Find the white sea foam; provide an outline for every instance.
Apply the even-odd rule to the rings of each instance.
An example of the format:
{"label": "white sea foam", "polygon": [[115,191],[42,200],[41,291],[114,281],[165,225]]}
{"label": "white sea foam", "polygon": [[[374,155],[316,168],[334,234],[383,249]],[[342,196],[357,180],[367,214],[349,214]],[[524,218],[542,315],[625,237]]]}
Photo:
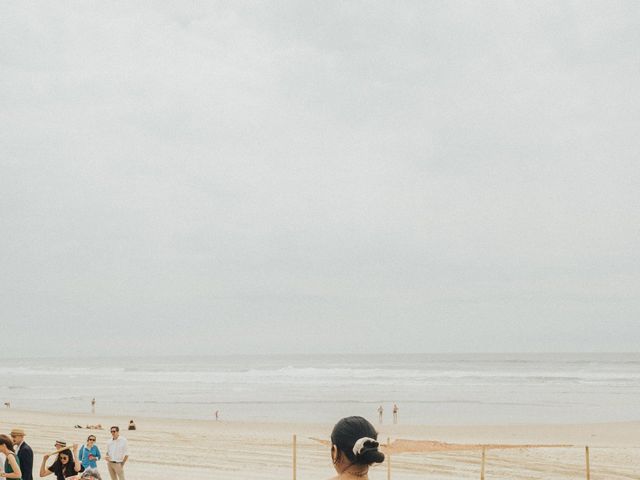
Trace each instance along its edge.
{"label": "white sea foam", "polygon": [[339,415],[358,414],[373,417],[379,403],[389,408],[394,401],[400,404],[403,419],[421,423],[479,423],[509,421],[541,421],[638,420],[637,400],[640,396],[640,354],[623,355],[492,355],[264,356],[211,357],[207,358],[82,359],[70,367],[59,368],[56,361],[45,359],[24,359],[13,367],[0,366],[0,396],[17,407],[46,410],[87,412],[91,397],[98,398],[98,413],[126,413],[131,416],[151,415],[191,418],[210,418],[214,410],[222,410],[225,419],[239,419],[330,421]]}

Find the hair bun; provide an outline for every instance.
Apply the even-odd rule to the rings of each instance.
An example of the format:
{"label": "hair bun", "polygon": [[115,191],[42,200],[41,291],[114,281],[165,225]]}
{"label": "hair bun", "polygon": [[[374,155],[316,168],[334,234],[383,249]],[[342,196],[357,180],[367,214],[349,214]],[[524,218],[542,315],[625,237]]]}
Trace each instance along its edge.
{"label": "hair bun", "polygon": [[362,417],[356,416],[352,416],[343,418],[335,425],[331,434],[331,441],[349,460],[352,464],[363,465],[370,465],[373,463],[381,463],[384,459],[384,454],[378,450],[379,444],[376,439],[378,434],[373,426],[369,421]]}
{"label": "hair bun", "polygon": [[379,443],[375,439],[368,437],[362,437],[356,441],[353,448],[353,452],[355,456],[362,455],[365,451],[377,450]]}
{"label": "hair bun", "polygon": [[[378,450],[379,444],[376,440],[369,438],[364,438],[362,442],[362,446],[359,450],[355,455],[357,464],[358,463],[364,464],[381,463],[384,461],[385,455]],[[354,448],[354,454],[355,452],[355,446]]]}

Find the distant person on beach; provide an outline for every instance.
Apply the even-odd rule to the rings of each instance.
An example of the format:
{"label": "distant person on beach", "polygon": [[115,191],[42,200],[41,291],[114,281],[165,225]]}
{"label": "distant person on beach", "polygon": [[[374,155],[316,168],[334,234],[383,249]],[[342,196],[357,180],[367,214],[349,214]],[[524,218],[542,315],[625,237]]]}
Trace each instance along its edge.
{"label": "distant person on beach", "polygon": [[216,410],[215,413],[215,420],[218,421],[219,419],[219,410]]}
{"label": "distant person on beach", "polygon": [[87,424],[84,428],[82,425],[78,424],[77,423],[74,427],[74,428],[79,429],[85,428],[88,429],[103,429],[102,425],[100,424],[94,424],[96,425]]}
{"label": "distant person on beach", "polygon": [[54,474],[57,480],[63,480],[68,477],[72,477],[84,470],[84,468],[75,454],[77,454],[78,444],[73,444],[73,451],[67,448],[58,452],[58,457],[49,467],[45,466],[49,458],[57,452],[50,454],[45,454],[42,461],[40,469],[40,477],[45,477],[49,475]]}
{"label": "distant person on beach", "polygon": [[128,430],[136,430],[136,425],[133,419],[131,419],[128,426]]}
{"label": "distant person on beach", "polygon": [[88,435],[86,444],[81,447],[78,455],[81,463],[85,470],[88,469],[97,469],[97,460],[101,460],[101,454],[99,449],[95,443],[97,438],[93,435]]}
{"label": "distant person on beach", "polygon": [[399,409],[398,405],[394,403],[392,413],[393,411],[393,423],[396,424],[397,424],[398,420],[398,413]]}
{"label": "distant person on beach", "polygon": [[9,408],[11,407],[11,403],[9,402],[4,402],[5,407]]}
{"label": "distant person on beach", "polygon": [[95,414],[95,407],[96,401],[95,396],[93,399],[92,397],[91,404],[92,414]]}
{"label": "distant person on beach", "polygon": [[330,480],[368,480],[368,471],[370,466],[375,463],[380,463],[384,461],[385,455],[378,450],[377,432],[371,423],[362,417],[354,416],[341,419],[335,426],[331,435],[331,456],[334,467],[338,474]]}
{"label": "distant person on beach", "polygon": [[4,468],[0,476],[1,477],[12,479],[21,479],[22,473],[18,460],[13,450],[14,444],[10,437],[0,433],[0,453],[5,456]]}
{"label": "distant person on beach", "polygon": [[380,405],[378,409],[377,408],[379,419],[379,423],[382,424],[383,422],[383,414],[384,410],[382,405]]}
{"label": "distant person on beach", "polygon": [[14,445],[14,449],[18,458],[22,473],[21,480],[33,480],[33,451],[29,445],[24,441],[25,433],[24,429],[15,428],[10,431],[11,438]]}
{"label": "distant person on beach", "polygon": [[112,439],[108,442],[105,460],[107,461],[108,469],[111,479],[112,480],[125,480],[124,467],[128,459],[128,448],[126,438],[120,436],[118,426],[112,426],[110,430],[112,437]]}

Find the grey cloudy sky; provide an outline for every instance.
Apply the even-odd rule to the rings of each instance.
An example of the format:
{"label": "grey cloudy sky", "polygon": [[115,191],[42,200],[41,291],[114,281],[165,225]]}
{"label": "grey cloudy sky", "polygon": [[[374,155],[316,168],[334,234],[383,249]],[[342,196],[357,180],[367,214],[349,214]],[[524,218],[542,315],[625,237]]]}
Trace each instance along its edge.
{"label": "grey cloudy sky", "polygon": [[30,2],[0,2],[0,189],[1,315],[3,345],[27,356],[77,352],[103,354],[282,352],[639,351],[640,339],[640,134],[640,2],[548,2]]}

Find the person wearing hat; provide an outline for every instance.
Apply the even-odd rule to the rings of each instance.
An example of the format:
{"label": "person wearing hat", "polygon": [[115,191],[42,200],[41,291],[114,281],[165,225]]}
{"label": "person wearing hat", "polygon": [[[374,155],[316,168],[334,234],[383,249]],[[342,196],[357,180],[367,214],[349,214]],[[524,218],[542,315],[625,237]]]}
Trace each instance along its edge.
{"label": "person wearing hat", "polygon": [[10,433],[11,438],[14,445],[15,452],[20,464],[22,475],[22,480],[33,480],[33,460],[34,456],[33,451],[29,445],[24,441],[25,431],[19,428],[13,428]]}
{"label": "person wearing hat", "polygon": [[66,447],[66,442],[64,441],[56,440],[54,444],[54,447],[56,450],[57,451],[63,448],[64,447]]}
{"label": "person wearing hat", "polygon": [[[66,442],[64,441],[56,440],[54,444],[54,447],[56,451],[59,451],[65,447],[66,447]],[[57,454],[50,454],[52,455],[56,455],[56,460],[57,458]]]}
{"label": "person wearing hat", "polygon": [[[40,477],[45,477],[49,475],[54,474],[57,480],[64,480],[69,477],[76,477],[78,473],[83,472],[84,468],[77,456],[78,448],[78,444],[73,444],[72,449],[62,446],[54,452],[50,454],[45,454],[43,457],[39,473]],[[46,465],[50,457],[57,454],[56,460],[49,466]],[[63,442],[55,442],[59,443]]]}

